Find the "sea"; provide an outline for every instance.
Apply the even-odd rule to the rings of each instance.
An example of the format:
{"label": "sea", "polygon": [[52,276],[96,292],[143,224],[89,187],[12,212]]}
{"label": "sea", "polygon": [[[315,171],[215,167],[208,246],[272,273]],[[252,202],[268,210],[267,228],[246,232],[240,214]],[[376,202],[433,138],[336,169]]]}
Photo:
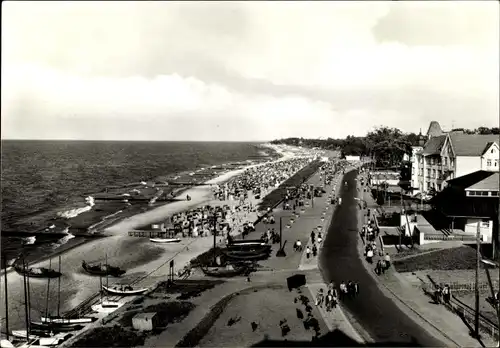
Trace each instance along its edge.
{"label": "sea", "polygon": [[[162,179],[173,174],[205,168],[210,166],[243,161],[252,158],[277,155],[272,150],[257,143],[231,142],[153,142],[101,141],[46,141],[2,140],[1,197],[1,231],[27,232],[40,230],[50,225],[52,219],[59,215],[76,212],[86,206],[84,198],[91,193],[102,191],[105,187],[123,185],[136,182]],[[2,251],[10,253],[19,247],[19,238],[1,238]]]}

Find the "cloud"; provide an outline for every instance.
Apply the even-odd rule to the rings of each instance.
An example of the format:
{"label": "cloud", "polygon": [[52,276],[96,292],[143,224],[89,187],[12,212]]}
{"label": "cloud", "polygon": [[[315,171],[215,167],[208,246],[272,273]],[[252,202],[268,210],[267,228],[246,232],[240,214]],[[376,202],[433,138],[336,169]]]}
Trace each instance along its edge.
{"label": "cloud", "polygon": [[[289,136],[326,136],[341,137],[350,134],[362,135],[373,125],[384,124],[415,132],[433,119],[463,127],[492,126],[498,122],[498,29],[498,14],[489,4],[443,3],[438,7],[410,3],[362,2],[343,3],[327,2],[217,2],[213,3],[151,2],[48,2],[5,2],[3,6],[2,47],[2,90],[2,137],[87,138],[177,140],[216,139],[258,140]],[[100,124],[98,130],[84,124]]]}

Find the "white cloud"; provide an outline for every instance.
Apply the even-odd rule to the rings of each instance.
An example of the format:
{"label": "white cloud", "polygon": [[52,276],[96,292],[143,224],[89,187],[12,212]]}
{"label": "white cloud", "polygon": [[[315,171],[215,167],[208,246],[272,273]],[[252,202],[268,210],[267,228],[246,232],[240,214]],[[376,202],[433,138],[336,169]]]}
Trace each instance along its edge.
{"label": "white cloud", "polygon": [[[199,138],[189,129],[195,122],[205,138],[258,140],[283,136],[339,137],[354,134],[362,135],[374,125],[385,124],[416,132],[432,119],[467,127],[498,124],[498,34],[498,12],[488,3],[474,5],[445,3],[439,7],[406,3],[366,2],[339,3],[333,2],[241,2],[199,3],[151,2],[13,3],[3,3],[2,40],[2,137],[62,137],[93,138],[93,128],[79,130],[68,122],[84,119],[109,125],[110,131],[101,128],[100,138],[136,138],[138,133],[147,138],[171,140]],[[156,133],[136,121],[137,116],[176,130],[169,133]],[[228,128],[209,129],[209,119],[224,120]],[[422,16],[438,13],[440,20],[422,21]],[[467,31],[463,43],[451,34]],[[447,18],[443,8],[455,8]]]}

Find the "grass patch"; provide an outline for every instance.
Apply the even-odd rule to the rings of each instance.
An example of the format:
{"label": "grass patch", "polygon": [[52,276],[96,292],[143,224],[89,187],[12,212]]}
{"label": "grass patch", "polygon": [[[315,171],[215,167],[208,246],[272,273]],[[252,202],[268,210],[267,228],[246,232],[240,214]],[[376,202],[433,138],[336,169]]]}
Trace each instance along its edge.
{"label": "grass patch", "polygon": [[169,302],[161,303],[149,306],[142,311],[145,312],[156,312],[158,317],[158,327],[164,327],[171,323],[178,322],[182,320],[197,306],[192,303],[185,301],[171,301]]}
{"label": "grass patch", "polygon": [[127,330],[117,325],[110,327],[101,327],[91,330],[80,339],[73,344],[72,347],[134,347],[143,345],[147,334],[143,332],[138,332]]}
{"label": "grass patch", "polygon": [[476,264],[476,254],[475,250],[466,246],[464,246],[455,248],[445,249],[439,252],[435,252],[416,256],[406,260],[394,261],[394,267],[399,272],[412,272],[422,270],[427,270],[431,269],[436,270],[457,270],[474,269]]}
{"label": "grass patch", "polygon": [[400,258],[411,256],[415,255],[416,256],[420,254],[432,252],[434,252],[437,250],[441,250],[441,248],[432,248],[424,250],[419,249],[417,246],[413,246],[415,247],[411,249],[405,249],[393,255],[395,261]]}
{"label": "grass patch", "polygon": [[262,201],[258,206],[259,211],[266,210],[269,208],[273,209],[284,197],[286,193],[287,187],[296,187],[300,185],[312,175],[321,167],[322,163],[319,161],[314,161],[300,170],[294,175],[289,178],[285,181],[276,189],[264,197]]}

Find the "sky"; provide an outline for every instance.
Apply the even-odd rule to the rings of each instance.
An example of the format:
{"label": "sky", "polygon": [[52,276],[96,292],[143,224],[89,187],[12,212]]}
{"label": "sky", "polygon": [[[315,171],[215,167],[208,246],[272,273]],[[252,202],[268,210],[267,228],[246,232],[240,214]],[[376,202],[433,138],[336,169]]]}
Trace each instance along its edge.
{"label": "sky", "polygon": [[499,126],[499,6],[498,1],[294,2],[38,2],[4,1],[2,5],[2,45],[1,134],[3,139],[171,140],[224,141],[262,141],[288,137],[321,138],[341,138],[351,135],[361,136],[381,125],[398,128],[405,132],[425,132],[431,120],[437,120],[444,129]]}

